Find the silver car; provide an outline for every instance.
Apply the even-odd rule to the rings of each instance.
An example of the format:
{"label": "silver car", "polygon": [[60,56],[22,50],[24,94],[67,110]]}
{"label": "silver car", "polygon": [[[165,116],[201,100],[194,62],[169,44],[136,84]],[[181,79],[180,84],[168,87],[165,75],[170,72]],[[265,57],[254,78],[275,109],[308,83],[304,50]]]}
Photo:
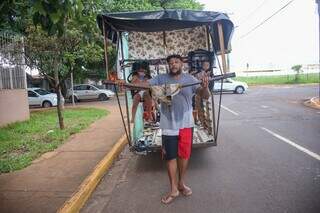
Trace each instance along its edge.
{"label": "silver car", "polygon": [[[55,93],[51,93],[43,89],[39,88],[29,88],[27,89],[28,93],[28,98],[29,106],[38,106],[46,108],[54,106],[57,106],[57,96]],[[62,96],[61,99],[62,104],[64,104],[64,99]]]}
{"label": "silver car", "polygon": [[[115,93],[113,91],[106,89],[101,89],[96,86],[88,84],[83,84],[79,85],[75,85],[73,88],[73,92],[74,100],[76,102],[82,100],[97,99],[103,101],[107,100],[112,97],[114,97]],[[72,89],[69,89],[67,93],[67,97],[71,102],[72,100]]]}
{"label": "silver car", "polygon": [[[248,86],[247,83],[238,81],[236,81],[228,78],[223,80],[223,84],[222,91],[226,91],[233,92],[238,94],[242,94],[243,93],[247,90],[248,90]],[[216,81],[214,85],[214,91],[220,91],[221,89],[221,83],[220,81]]]}

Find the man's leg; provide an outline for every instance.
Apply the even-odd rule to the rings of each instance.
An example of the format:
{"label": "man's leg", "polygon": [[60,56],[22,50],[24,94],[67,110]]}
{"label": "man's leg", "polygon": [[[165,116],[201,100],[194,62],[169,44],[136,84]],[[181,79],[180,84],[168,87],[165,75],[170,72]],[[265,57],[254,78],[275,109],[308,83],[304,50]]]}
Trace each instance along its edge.
{"label": "man's leg", "polygon": [[170,185],[170,192],[162,198],[162,202],[166,204],[168,204],[172,202],[179,194],[177,176],[177,161],[178,141],[178,136],[168,136],[162,135],[162,145],[163,151],[167,166],[167,171],[169,179]]}
{"label": "man's leg", "polygon": [[177,161],[176,159],[172,159],[167,161],[167,170],[170,183],[171,189],[171,193],[169,194],[177,194],[178,189],[177,176]]}
{"label": "man's leg", "polygon": [[178,158],[178,164],[179,174],[178,189],[185,195],[191,195],[192,191],[191,190],[185,183],[185,176],[187,169],[189,159]]}
{"label": "man's leg", "polygon": [[187,128],[183,129],[180,129],[179,134],[179,141],[178,148],[179,146],[178,153],[178,169],[179,173],[178,188],[182,193],[183,195],[188,196],[192,194],[192,190],[185,184],[185,177],[187,169],[189,159],[191,154],[191,150],[193,135],[193,129],[191,128]]}
{"label": "man's leg", "polygon": [[188,160],[184,159],[183,159],[179,157],[178,160],[179,177],[179,181],[178,184],[179,188],[183,188],[185,181],[185,176],[188,164]]}

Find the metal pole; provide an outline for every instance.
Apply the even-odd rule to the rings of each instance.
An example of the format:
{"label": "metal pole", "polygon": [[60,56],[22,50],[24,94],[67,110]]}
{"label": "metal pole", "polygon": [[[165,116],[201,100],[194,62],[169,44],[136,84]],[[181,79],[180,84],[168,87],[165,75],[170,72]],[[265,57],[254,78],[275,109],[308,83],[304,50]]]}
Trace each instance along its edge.
{"label": "metal pole", "polygon": [[107,39],[108,34],[105,31],[105,25],[103,21],[102,27],[103,25],[103,29],[104,43],[104,50],[105,62],[106,78],[108,80],[109,80],[109,76],[108,63],[107,48],[108,50],[108,37]]}
{"label": "metal pole", "polygon": [[2,83],[2,78],[1,73],[3,72],[3,68],[1,66],[0,69],[0,90],[3,88]]}
{"label": "metal pole", "polygon": [[10,80],[9,78],[10,82],[10,89],[13,89],[13,83],[12,74],[13,68],[9,68],[8,71],[9,69],[9,76]]}
{"label": "metal pole", "polygon": [[[209,87],[210,91],[211,100],[212,120],[212,131],[214,139],[216,138],[216,124],[215,107],[215,103],[213,89],[214,91],[214,82],[212,82],[213,86],[211,90]],[[207,43],[207,48],[210,53],[211,50],[211,46],[210,37],[209,28],[210,27],[206,26]],[[213,68],[211,68],[211,73],[213,76]],[[214,143],[217,143],[217,141],[214,141]]]}
{"label": "metal pole", "polygon": [[22,51],[23,49],[22,54],[23,54],[22,59],[22,66],[23,68],[22,73],[24,77],[23,81],[24,80],[23,84],[24,82],[24,87],[22,88],[27,89],[27,81],[26,70],[25,72],[26,68],[25,57],[24,58],[25,54],[25,50],[24,46],[25,47],[24,43],[24,39],[23,37],[21,38],[22,44]]}
{"label": "metal pole", "polygon": [[74,84],[73,80],[74,82],[73,77],[73,72],[71,72],[71,84],[72,98],[72,105],[75,106],[74,95],[74,85],[73,82]]}
{"label": "metal pole", "polygon": [[[128,140],[130,147],[131,145],[131,127],[130,122],[129,113],[128,98],[127,91],[125,91],[125,96],[126,110],[127,120],[129,136],[129,142]],[[124,59],[124,52],[123,47],[122,34],[121,32],[119,33],[120,45],[121,50],[122,62]],[[123,77],[126,82],[126,77],[125,68],[122,69],[123,73]]]}
{"label": "metal pole", "polygon": [[[219,21],[218,23],[218,32],[220,48],[222,62],[223,64],[223,74],[226,74],[227,70],[225,55],[224,37],[223,32],[223,28],[221,23]],[[215,140],[216,142],[217,140],[219,129],[220,115],[221,111],[222,95],[223,81],[221,81],[221,85],[220,92],[219,101],[218,114],[216,127],[217,127],[216,131]],[[216,56],[220,71],[222,70],[220,62],[218,56]]]}
{"label": "metal pole", "polygon": [[318,64],[319,69],[318,78],[319,82],[318,80],[319,88],[318,95],[319,101],[320,103],[320,0],[316,0],[316,2],[318,5],[318,19],[319,29],[319,33],[318,37],[319,35],[319,41],[318,39],[319,44],[319,48],[318,52],[319,50],[319,56],[318,54],[319,59]]}
{"label": "metal pole", "polygon": [[225,73],[229,72],[227,70],[226,58],[225,54],[226,54],[224,42],[224,37],[222,24],[219,21],[218,24],[218,32],[219,36],[220,50],[222,61],[223,68],[223,72]]}

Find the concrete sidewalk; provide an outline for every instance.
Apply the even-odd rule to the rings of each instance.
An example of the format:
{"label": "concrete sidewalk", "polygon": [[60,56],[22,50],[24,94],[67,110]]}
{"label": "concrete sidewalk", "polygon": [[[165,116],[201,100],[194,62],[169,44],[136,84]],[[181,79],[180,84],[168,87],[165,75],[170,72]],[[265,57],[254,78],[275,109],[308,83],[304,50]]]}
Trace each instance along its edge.
{"label": "concrete sidewalk", "polygon": [[78,188],[84,179],[89,175],[100,160],[104,157],[117,141],[124,133],[118,106],[114,105],[105,107],[111,114],[93,123],[90,127],[78,134],[71,136],[67,142],[52,152],[46,153],[36,160],[28,167],[22,170],[6,174],[0,175],[0,212],[56,212],[71,196]]}

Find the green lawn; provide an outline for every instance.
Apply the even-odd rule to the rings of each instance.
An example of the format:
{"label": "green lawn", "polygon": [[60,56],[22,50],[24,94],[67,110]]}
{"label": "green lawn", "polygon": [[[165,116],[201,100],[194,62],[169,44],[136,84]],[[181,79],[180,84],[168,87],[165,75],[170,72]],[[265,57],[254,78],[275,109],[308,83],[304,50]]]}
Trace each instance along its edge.
{"label": "green lawn", "polygon": [[295,84],[314,83],[318,83],[319,81],[319,74],[315,73],[311,73],[307,74],[300,74],[297,81],[295,79],[295,75],[291,75],[273,76],[265,76],[245,77],[238,77],[234,79],[245,82],[249,85],[253,85],[272,84]]}
{"label": "green lawn", "polygon": [[69,136],[78,132],[87,127],[96,120],[108,114],[106,110],[91,108],[78,108],[74,109],[65,109],[64,112],[65,129],[61,131],[59,128],[57,114],[55,109],[43,111],[32,112],[28,121],[20,122],[15,123],[2,128],[0,128],[0,173],[8,172],[21,169],[31,164],[31,162],[45,152],[52,151],[65,141]]}

